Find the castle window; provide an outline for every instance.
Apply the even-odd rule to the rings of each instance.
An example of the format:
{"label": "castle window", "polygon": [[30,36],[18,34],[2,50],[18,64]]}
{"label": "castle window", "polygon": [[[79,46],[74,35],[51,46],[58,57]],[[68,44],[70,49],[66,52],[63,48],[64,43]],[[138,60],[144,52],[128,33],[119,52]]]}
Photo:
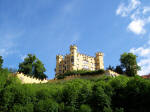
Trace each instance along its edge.
{"label": "castle window", "polygon": [[83,69],[88,70],[90,68],[88,66],[84,65],[83,64]]}
{"label": "castle window", "polygon": [[71,62],[74,62],[74,56],[71,57]]}
{"label": "castle window", "polygon": [[70,67],[69,66],[68,64],[67,67],[68,71]]}
{"label": "castle window", "polygon": [[74,61],[74,59],[71,59],[72,64]]}
{"label": "castle window", "polygon": [[74,64],[74,62],[71,63]]}
{"label": "castle window", "polygon": [[61,67],[63,66],[59,65],[59,69],[63,68]]}
{"label": "castle window", "polygon": [[94,70],[93,66],[91,69],[92,70]]}
{"label": "castle window", "polygon": [[85,60],[84,59],[83,64],[88,64],[88,62],[89,61]]}
{"label": "castle window", "polygon": [[59,73],[61,73],[61,70],[59,70]]}

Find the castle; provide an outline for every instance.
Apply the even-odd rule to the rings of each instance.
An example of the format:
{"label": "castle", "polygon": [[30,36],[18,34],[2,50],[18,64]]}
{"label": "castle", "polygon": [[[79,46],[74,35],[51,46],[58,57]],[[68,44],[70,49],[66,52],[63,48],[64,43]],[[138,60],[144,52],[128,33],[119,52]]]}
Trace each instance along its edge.
{"label": "castle", "polygon": [[[104,55],[103,53],[99,52],[96,53],[95,57],[89,56],[84,54],[80,54],[77,49],[77,46],[73,45],[71,45],[70,48],[70,54],[65,55],[64,57],[61,55],[57,55],[56,58],[56,66],[55,73],[56,71],[56,76],[59,75],[63,74],[68,71],[77,70],[88,70],[93,71],[97,70],[104,69],[103,57]],[[17,76],[19,80],[20,79],[23,84],[43,83],[47,83],[49,81],[46,79],[42,80],[32,77],[26,75],[21,73],[16,73],[15,76]],[[105,76],[106,75],[114,77],[119,76],[119,74],[115,72],[110,70],[106,70],[105,72]],[[75,78],[79,78],[81,76],[74,74],[76,75],[66,77],[66,81],[67,80]],[[52,82],[57,81],[55,80],[48,80]],[[86,76],[84,77],[88,77],[90,76]]]}
{"label": "castle", "polygon": [[95,57],[84,55],[86,54],[80,54],[77,50],[77,46],[73,45],[71,45],[70,48],[70,54],[65,55],[64,57],[61,55],[57,55],[56,58],[56,66],[55,73],[56,71],[56,76],[64,73],[67,71],[78,70],[89,70],[93,71],[95,70],[104,69],[104,67],[103,58],[104,54],[100,52],[97,52]]}

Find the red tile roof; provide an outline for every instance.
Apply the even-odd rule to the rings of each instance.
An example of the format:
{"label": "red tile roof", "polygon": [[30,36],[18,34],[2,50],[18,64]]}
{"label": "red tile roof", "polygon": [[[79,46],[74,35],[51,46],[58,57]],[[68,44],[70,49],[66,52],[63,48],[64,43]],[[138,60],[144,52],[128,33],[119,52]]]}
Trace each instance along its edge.
{"label": "red tile roof", "polygon": [[150,78],[150,74],[146,75],[143,75],[142,78],[146,78],[144,79]]}

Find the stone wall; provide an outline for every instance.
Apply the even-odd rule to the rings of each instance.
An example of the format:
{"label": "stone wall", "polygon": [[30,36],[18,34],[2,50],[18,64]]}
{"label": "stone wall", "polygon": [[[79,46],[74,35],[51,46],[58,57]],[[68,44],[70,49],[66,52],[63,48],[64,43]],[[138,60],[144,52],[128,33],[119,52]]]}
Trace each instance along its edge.
{"label": "stone wall", "polygon": [[106,75],[115,77],[118,76],[119,76],[119,74],[111,70],[107,70],[105,73]]}
{"label": "stone wall", "polygon": [[27,84],[40,83],[47,83],[49,81],[45,79],[44,80],[36,79],[38,78],[28,76],[22,73],[16,73],[16,76],[20,79],[23,84]]}

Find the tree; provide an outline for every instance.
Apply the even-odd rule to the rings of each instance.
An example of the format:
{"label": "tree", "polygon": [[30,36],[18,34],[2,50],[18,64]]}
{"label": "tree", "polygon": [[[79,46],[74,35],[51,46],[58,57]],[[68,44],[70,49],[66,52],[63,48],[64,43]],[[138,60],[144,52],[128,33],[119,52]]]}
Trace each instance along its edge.
{"label": "tree", "polygon": [[122,54],[120,58],[121,66],[125,71],[126,75],[130,76],[134,76],[137,75],[137,71],[140,70],[140,66],[137,65],[137,61],[136,60],[137,56],[132,53],[128,53],[124,52],[126,53]]}
{"label": "tree", "polygon": [[30,54],[29,54],[28,55],[24,60],[23,62],[19,64],[19,67],[18,72],[21,72],[27,75],[37,77],[35,78],[44,79],[47,77],[44,72],[46,71],[46,70],[43,63],[34,55]]}
{"label": "tree", "polygon": [[3,61],[2,56],[0,56],[0,69],[2,69]]}
{"label": "tree", "polygon": [[112,66],[110,64],[108,68],[105,69],[110,70],[114,71],[116,69]]}
{"label": "tree", "polygon": [[82,104],[80,107],[79,112],[91,112],[92,111],[90,107],[88,105]]}
{"label": "tree", "polygon": [[116,66],[115,71],[116,72],[119,74],[123,74],[124,72],[121,66],[117,65],[119,66]]}
{"label": "tree", "polygon": [[11,73],[16,73],[17,71],[17,69],[13,68],[8,68],[8,71]]}
{"label": "tree", "polygon": [[[93,87],[93,91],[91,101],[91,107],[93,108],[94,112],[101,112],[99,111],[105,112],[106,110],[111,110],[110,106],[111,104],[111,100],[110,96],[106,94],[104,89],[99,85],[99,83],[95,84]],[[108,111],[110,112],[112,111]]]}
{"label": "tree", "polygon": [[40,100],[36,105],[35,112],[58,112],[58,105],[54,100],[50,99],[45,99],[47,100]]}

